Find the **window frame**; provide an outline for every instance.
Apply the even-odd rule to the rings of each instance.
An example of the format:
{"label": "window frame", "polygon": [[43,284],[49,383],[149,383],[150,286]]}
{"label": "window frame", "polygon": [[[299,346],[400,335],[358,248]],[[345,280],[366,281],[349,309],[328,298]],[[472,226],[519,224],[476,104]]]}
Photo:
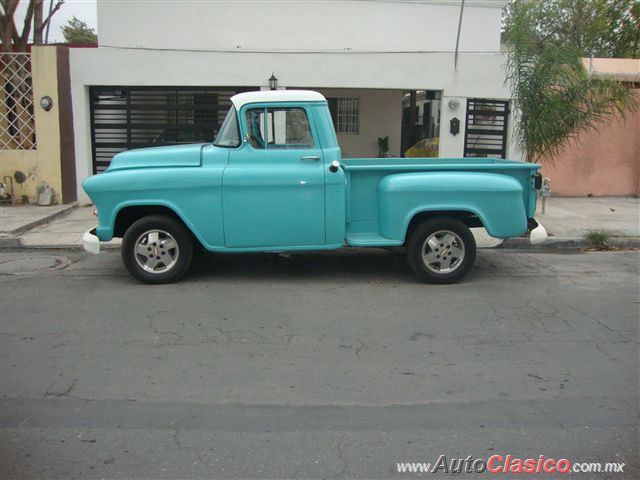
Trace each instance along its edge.
{"label": "window frame", "polygon": [[228,116],[233,116],[238,136],[238,143],[235,145],[223,145],[217,144],[217,141],[222,132],[228,117],[225,117],[225,119],[221,125],[220,129],[217,134],[215,139],[211,143],[215,146],[221,148],[239,148],[243,143],[243,137],[241,133],[239,118],[239,114],[233,105],[232,105],[227,115]]}
{"label": "window frame", "polygon": [[[271,104],[263,105],[258,104],[254,105],[247,105],[242,108],[242,113],[243,143],[247,143],[255,150],[284,150],[308,150],[320,148],[315,131],[315,126],[311,115],[307,107],[303,105],[277,105]],[[307,123],[309,133],[311,137],[311,144],[304,145],[292,144],[292,146],[275,146],[269,144],[270,138],[271,128],[270,124],[275,125],[275,115],[272,114],[278,110],[282,111],[295,110],[300,110],[304,113]],[[255,147],[250,140],[246,139],[249,134],[248,113],[254,110],[262,110],[265,120],[264,125],[264,138],[262,138],[264,144],[264,148]],[[271,112],[271,120],[268,119]]]}
{"label": "window frame", "polygon": [[[335,130],[337,134],[341,134],[360,135],[361,104],[359,96],[337,96],[333,97],[327,97],[328,106],[335,108],[330,108],[331,116],[334,123]],[[355,102],[356,114],[343,111],[345,108],[345,102]],[[344,120],[344,116],[355,115],[355,122],[349,122]],[[351,124],[352,128],[348,128]]]}

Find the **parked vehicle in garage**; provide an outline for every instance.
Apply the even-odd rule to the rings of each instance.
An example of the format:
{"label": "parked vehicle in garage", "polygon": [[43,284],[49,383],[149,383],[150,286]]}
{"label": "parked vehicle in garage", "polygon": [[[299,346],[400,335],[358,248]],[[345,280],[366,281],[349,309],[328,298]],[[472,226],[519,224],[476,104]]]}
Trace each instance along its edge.
{"label": "parked vehicle in garage", "polygon": [[372,247],[405,246],[410,267],[423,281],[449,284],[463,278],[475,262],[476,246],[470,227],[485,227],[490,235],[500,238],[519,236],[532,229],[531,242],[545,241],[547,231],[535,221],[536,189],[541,187],[540,165],[488,158],[358,158],[342,159],[326,99],[316,91],[286,91],[245,92],[232,97],[232,106],[214,142],[133,150],[117,154],[105,172],[86,179],[82,186],[97,207],[99,225],[83,235],[85,249],[98,254],[101,242],[122,236],[122,257],[129,272],[144,283],[167,283],[179,279],[190,266],[194,245],[211,252],[235,252],[329,250],[345,246]]}

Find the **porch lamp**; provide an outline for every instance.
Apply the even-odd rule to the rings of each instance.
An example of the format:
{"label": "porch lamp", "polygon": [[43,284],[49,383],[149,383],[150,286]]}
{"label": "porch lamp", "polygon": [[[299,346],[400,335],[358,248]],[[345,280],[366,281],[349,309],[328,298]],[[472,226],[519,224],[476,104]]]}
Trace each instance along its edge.
{"label": "porch lamp", "polygon": [[277,76],[276,78],[273,72],[270,78],[268,79],[270,90],[276,90],[278,81]]}

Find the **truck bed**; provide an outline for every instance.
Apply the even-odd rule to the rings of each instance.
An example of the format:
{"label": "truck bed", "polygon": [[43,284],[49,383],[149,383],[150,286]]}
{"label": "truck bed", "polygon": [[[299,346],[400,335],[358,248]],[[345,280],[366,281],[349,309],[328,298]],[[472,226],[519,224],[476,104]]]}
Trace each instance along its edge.
{"label": "truck bed", "polygon": [[383,177],[394,174],[413,172],[477,172],[501,174],[514,178],[523,185],[523,201],[528,208],[535,207],[535,198],[529,198],[530,187],[528,188],[531,177],[540,166],[535,164],[492,158],[344,158],[342,163],[346,176],[347,187],[346,196],[346,240],[349,245],[358,246],[390,246],[401,245],[404,240],[386,238],[380,234],[378,219],[379,215],[378,204],[379,195],[378,184]]}

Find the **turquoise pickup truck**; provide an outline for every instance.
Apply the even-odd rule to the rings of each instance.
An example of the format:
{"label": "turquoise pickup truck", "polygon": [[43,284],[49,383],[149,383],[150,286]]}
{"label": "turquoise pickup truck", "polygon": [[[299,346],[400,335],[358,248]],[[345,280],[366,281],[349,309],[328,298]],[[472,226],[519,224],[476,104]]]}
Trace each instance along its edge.
{"label": "turquoise pickup truck", "polygon": [[433,283],[452,283],[464,277],[474,263],[477,247],[470,227],[484,227],[492,237],[505,238],[531,233],[531,243],[544,241],[547,231],[535,221],[536,191],[541,186],[540,165],[488,158],[374,158],[342,159],[327,101],[318,92],[289,90],[241,93],[231,98],[232,106],[213,143],[150,148],[127,151],[115,156],[106,172],[87,178],[82,186],[96,206],[99,225],[82,236],[85,249],[98,254],[101,242],[122,236],[121,254],[126,267],[135,278],[148,283],[167,283],[179,279],[190,266],[194,249],[215,252],[270,252],[337,249],[346,245],[357,247],[404,247],[411,268],[422,280]]}

